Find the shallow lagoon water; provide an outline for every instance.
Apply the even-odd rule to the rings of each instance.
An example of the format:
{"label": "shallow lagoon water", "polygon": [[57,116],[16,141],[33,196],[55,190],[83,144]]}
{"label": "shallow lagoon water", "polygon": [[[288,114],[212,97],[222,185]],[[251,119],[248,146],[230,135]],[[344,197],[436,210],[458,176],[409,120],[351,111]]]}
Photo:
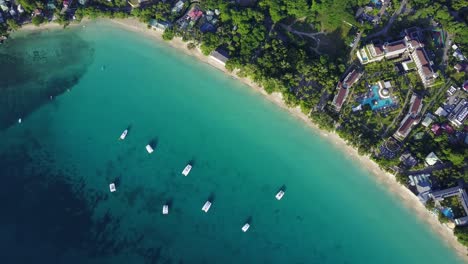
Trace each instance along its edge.
{"label": "shallow lagoon water", "polygon": [[[305,125],[263,98],[259,94],[208,66],[137,33],[125,31],[103,21],[86,27],[39,33],[29,37],[28,46],[37,41],[44,45],[65,34],[89,51],[90,57],[73,65],[81,70],[73,84],[52,100],[46,95],[14,97],[18,101],[39,100],[37,108],[30,108],[21,125],[13,124],[0,132],[1,178],[0,204],[3,211],[0,221],[0,242],[2,263],[28,263],[39,260],[46,263],[461,263],[453,251],[367,173]],[[151,139],[158,143],[153,155],[146,154],[145,146]],[[201,207],[209,197],[214,203],[208,213],[201,212]],[[189,161],[195,165],[188,177],[180,173]],[[273,197],[282,185],[287,191],[281,202]],[[125,141],[118,141],[119,134],[128,126],[132,127]],[[251,219],[251,227],[246,234],[240,230],[246,219]],[[164,217],[161,213],[163,203],[170,203],[170,214]],[[109,193],[109,182],[117,182],[117,192]],[[43,78],[51,78],[55,73],[49,72]]]}

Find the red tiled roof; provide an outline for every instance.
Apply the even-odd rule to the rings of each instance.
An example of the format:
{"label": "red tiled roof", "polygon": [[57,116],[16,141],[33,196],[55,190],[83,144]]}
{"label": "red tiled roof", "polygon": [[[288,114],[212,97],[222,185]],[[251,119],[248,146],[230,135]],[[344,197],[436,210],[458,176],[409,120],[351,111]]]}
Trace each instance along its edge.
{"label": "red tiled roof", "polygon": [[196,9],[192,10],[188,13],[188,16],[192,19],[197,19],[202,16],[203,12],[200,10],[194,10]]}
{"label": "red tiled roof", "polygon": [[421,65],[425,65],[428,64],[428,61],[424,53],[423,48],[422,50],[421,48],[416,50],[416,54],[418,58],[420,61]]}
{"label": "red tiled roof", "polygon": [[376,55],[380,55],[384,53],[384,50],[382,46],[380,45],[374,45],[374,48]]}
{"label": "red tiled roof", "polygon": [[420,97],[416,96],[416,97],[412,104],[410,109],[410,113],[413,115],[415,115],[419,114],[419,110],[420,106],[422,103],[422,99]]}
{"label": "red tiled roof", "polygon": [[340,89],[339,89],[338,93],[335,98],[334,103],[335,105],[338,109],[342,107],[343,104],[348,92],[347,89],[346,89],[339,84]]}
{"label": "red tiled roof", "polygon": [[360,73],[355,70],[352,71],[352,72],[347,75],[344,81],[346,85],[346,88],[350,88],[356,81],[359,77]]}
{"label": "red tiled roof", "polygon": [[420,43],[418,40],[414,39],[413,38],[410,42],[410,44],[411,44],[413,48],[417,47],[421,44]]}
{"label": "red tiled roof", "polygon": [[406,46],[403,40],[398,40],[400,41],[397,41],[390,43],[385,46],[385,49],[389,52],[397,51],[398,50],[405,49],[406,47]]}
{"label": "red tiled roof", "polygon": [[440,127],[443,129],[447,132],[447,133],[452,134],[454,131],[453,127],[449,124],[445,123],[447,124],[444,124]]}
{"label": "red tiled roof", "polygon": [[440,125],[436,124],[434,124],[431,129],[432,132],[436,135],[440,135],[441,131],[440,130]]}
{"label": "red tiled roof", "polygon": [[410,129],[416,119],[411,117],[407,117],[403,124],[402,124],[398,130],[398,133],[404,136],[406,136],[409,131],[409,127]]}

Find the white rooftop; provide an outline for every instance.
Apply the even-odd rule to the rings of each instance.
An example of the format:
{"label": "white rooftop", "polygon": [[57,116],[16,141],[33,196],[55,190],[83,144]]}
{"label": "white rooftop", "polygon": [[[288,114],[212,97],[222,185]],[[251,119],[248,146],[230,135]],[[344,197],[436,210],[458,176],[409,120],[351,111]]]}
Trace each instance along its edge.
{"label": "white rooftop", "polygon": [[441,160],[436,156],[437,155],[433,152],[432,152],[426,157],[425,161],[429,166],[433,166],[435,164],[439,161]]}

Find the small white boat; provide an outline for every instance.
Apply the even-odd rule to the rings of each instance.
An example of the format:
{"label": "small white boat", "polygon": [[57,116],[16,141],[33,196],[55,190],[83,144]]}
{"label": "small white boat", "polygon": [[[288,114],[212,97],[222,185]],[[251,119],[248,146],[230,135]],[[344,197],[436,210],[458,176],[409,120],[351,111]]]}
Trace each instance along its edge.
{"label": "small white boat", "polygon": [[169,207],[166,203],[165,205],[163,205],[162,213],[165,215],[169,214],[168,213]]}
{"label": "small white boat", "polygon": [[209,210],[211,206],[211,202],[210,201],[206,201],[206,202],[202,208],[202,211],[207,212],[209,211],[207,210]]}
{"label": "small white boat", "polygon": [[20,124],[22,123],[22,119],[20,117],[18,120],[19,125]]}
{"label": "small white boat", "polygon": [[151,154],[154,150],[150,144],[148,144],[147,146],[146,144],[146,149],[149,154]]}
{"label": "small white boat", "polygon": [[125,129],[120,136],[120,140],[124,140],[126,137],[128,133],[128,129]]}
{"label": "small white boat", "polygon": [[251,224],[247,223],[242,227],[242,231],[245,232],[249,229],[250,225]]}
{"label": "small white boat", "polygon": [[285,193],[283,190],[281,190],[275,195],[277,196],[275,196],[277,200],[281,200]]}
{"label": "small white boat", "polygon": [[111,192],[115,192],[116,190],[116,188],[115,183],[113,183],[109,184],[110,193]]}
{"label": "small white boat", "polygon": [[183,175],[186,176],[189,174],[192,168],[192,167],[189,163],[184,169],[182,172]]}

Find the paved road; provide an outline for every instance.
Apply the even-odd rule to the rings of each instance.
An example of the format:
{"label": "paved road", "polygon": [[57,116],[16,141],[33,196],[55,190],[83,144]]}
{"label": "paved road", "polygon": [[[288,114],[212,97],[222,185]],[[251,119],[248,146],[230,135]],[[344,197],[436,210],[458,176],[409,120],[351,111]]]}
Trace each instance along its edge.
{"label": "paved road", "polygon": [[400,5],[400,8],[397,10],[395,12],[390,19],[386,26],[381,30],[377,32],[366,37],[368,39],[382,35],[387,35],[389,29],[393,23],[395,19],[399,16],[404,9],[408,1],[409,0],[403,0]]}
{"label": "paved road", "polygon": [[406,172],[407,175],[411,175],[426,174],[430,174],[434,171],[440,170],[452,167],[452,164],[449,162],[445,162],[447,163],[440,163],[433,166],[427,167],[423,169],[414,171],[410,171]]}
{"label": "paved road", "polygon": [[444,42],[444,47],[442,61],[440,66],[441,70],[444,74],[444,76],[447,69],[448,57],[449,56],[448,53],[450,49],[452,36],[451,35],[447,33],[447,37],[445,43]]}
{"label": "paved road", "polygon": [[348,64],[350,64],[352,60],[353,56],[354,53],[356,48],[358,47],[361,37],[362,33],[360,31],[357,35],[356,40],[354,43],[352,48],[349,54],[349,57]]}

